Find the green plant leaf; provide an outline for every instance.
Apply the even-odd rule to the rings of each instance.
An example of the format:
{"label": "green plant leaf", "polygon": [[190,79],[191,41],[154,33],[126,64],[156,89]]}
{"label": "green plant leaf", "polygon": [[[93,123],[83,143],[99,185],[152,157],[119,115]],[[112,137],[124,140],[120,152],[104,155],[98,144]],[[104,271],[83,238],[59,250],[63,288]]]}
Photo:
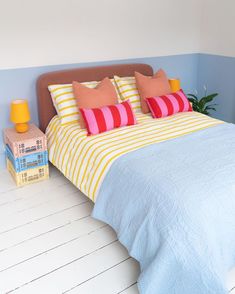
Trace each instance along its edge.
{"label": "green plant leaf", "polygon": [[208,111],[204,109],[201,113],[207,115],[209,115],[209,112]]}
{"label": "green plant leaf", "polygon": [[206,106],[205,110],[207,111],[210,110],[216,111],[216,108],[215,108],[211,106]]}
{"label": "green plant leaf", "polygon": [[187,94],[187,96],[191,97],[198,101],[198,97],[196,95],[192,94]]}
{"label": "green plant leaf", "polygon": [[199,109],[198,105],[193,105],[193,110],[199,112],[201,112],[200,107]]}
{"label": "green plant leaf", "polygon": [[198,101],[194,99],[196,98],[188,98],[188,100],[192,103],[196,103]]}
{"label": "green plant leaf", "polygon": [[213,99],[219,94],[215,93],[210,95],[209,95],[201,98],[199,102],[199,104],[201,108],[205,108],[205,105],[210,102],[214,100]]}
{"label": "green plant leaf", "polygon": [[219,93],[215,93],[208,95],[207,96],[205,92],[205,95],[200,100],[196,95],[189,93],[188,95],[187,93],[188,99],[192,104],[192,106],[193,110],[201,113],[206,115],[210,115],[209,110],[217,111],[216,110],[214,106],[218,105],[215,103],[207,105],[208,103],[213,101],[213,100],[218,94]]}

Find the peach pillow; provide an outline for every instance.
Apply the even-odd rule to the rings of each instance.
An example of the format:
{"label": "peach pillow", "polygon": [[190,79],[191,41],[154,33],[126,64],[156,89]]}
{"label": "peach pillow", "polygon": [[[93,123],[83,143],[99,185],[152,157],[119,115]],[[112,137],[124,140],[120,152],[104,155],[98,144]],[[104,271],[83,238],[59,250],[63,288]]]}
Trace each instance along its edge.
{"label": "peach pillow", "polygon": [[160,68],[152,77],[146,76],[143,75],[137,72],[135,72],[136,83],[140,96],[142,112],[144,113],[148,113],[150,111],[148,106],[146,102],[145,101],[146,98],[150,97],[166,95],[171,93],[170,85],[169,84],[168,79],[165,72],[161,69]]}
{"label": "peach pillow", "polygon": [[[118,99],[115,88],[109,78],[105,78],[94,88],[89,88],[82,84],[78,82],[74,81],[72,84],[73,88],[74,96],[76,98],[78,110],[80,108],[98,108],[109,105],[113,105],[117,103],[118,103]],[[83,119],[81,115],[80,123],[81,127],[85,129],[85,124]]]}

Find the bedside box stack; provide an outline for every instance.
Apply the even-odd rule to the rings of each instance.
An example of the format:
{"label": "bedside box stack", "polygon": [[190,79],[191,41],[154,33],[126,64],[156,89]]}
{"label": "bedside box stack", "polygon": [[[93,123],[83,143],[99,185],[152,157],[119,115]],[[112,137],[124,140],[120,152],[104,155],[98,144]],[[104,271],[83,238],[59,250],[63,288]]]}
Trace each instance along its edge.
{"label": "bedside box stack", "polygon": [[6,145],[6,154],[7,168],[10,173],[16,182],[17,186],[20,186],[46,179],[49,177],[48,158],[46,136],[34,125],[30,123],[29,131],[25,133],[17,133],[14,129],[10,128],[4,130],[4,141]]}

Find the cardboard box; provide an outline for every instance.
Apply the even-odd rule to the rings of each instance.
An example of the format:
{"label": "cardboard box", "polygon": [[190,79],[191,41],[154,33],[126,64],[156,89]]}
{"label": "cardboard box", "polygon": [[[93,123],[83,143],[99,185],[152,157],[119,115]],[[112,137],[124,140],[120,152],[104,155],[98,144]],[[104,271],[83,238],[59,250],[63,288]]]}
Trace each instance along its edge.
{"label": "cardboard box", "polygon": [[10,160],[8,158],[6,159],[7,163],[7,168],[10,173],[15,181],[17,185],[17,186],[21,186],[40,181],[49,178],[49,166],[47,165],[42,166],[35,168],[30,169],[17,173],[14,168]]}

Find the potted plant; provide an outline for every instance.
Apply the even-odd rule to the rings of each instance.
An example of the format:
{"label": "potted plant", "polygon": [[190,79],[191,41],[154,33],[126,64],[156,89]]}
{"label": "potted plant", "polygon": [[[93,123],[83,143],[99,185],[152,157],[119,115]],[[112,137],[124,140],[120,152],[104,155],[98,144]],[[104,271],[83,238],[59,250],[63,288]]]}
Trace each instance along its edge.
{"label": "potted plant", "polygon": [[192,104],[193,110],[201,113],[206,115],[210,115],[210,112],[211,110],[216,111],[216,110],[215,106],[218,105],[214,103],[212,104],[207,104],[213,101],[214,99],[218,94],[219,93],[215,93],[207,95],[207,89],[204,85],[204,88],[205,92],[203,97],[199,98],[197,92],[194,94],[188,94],[188,98],[189,100]]}

